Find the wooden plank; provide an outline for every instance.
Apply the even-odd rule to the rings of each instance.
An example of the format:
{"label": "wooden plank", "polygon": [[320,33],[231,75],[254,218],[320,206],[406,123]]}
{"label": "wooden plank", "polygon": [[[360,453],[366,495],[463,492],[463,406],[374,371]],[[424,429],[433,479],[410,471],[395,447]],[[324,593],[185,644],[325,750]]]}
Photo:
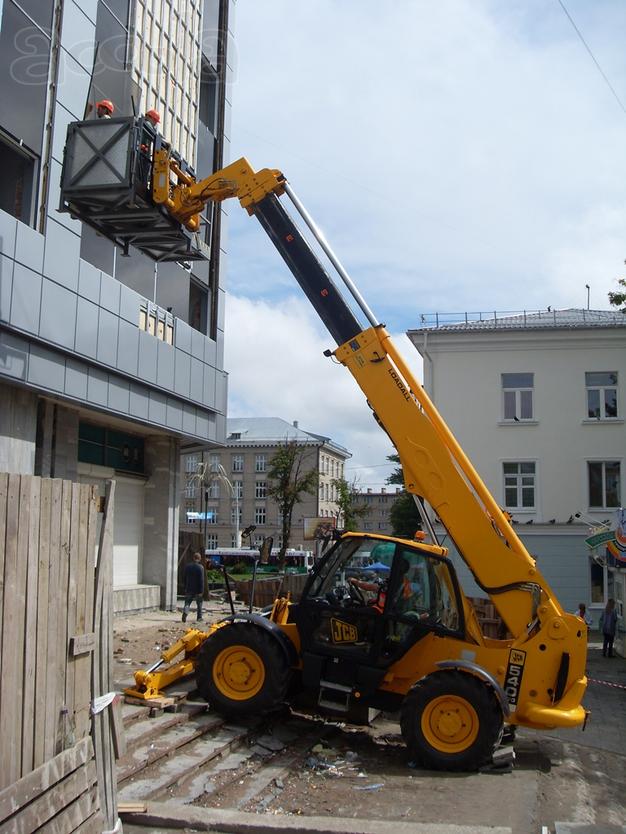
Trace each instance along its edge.
{"label": "wooden plank", "polygon": [[22,758],[23,745],[22,741],[24,729],[32,739],[32,726],[30,722],[25,728],[23,722],[23,702],[25,683],[25,644],[26,640],[25,621],[27,598],[27,577],[29,533],[31,508],[30,504],[32,476],[28,475],[22,475],[20,481],[20,493],[18,523],[17,564],[16,581],[17,587],[16,604],[17,608],[15,612],[17,633],[14,648],[18,666],[18,673],[14,682],[13,696],[16,701],[16,724],[14,730],[17,736],[19,745],[19,777],[32,770],[32,759],[25,768]]}
{"label": "wooden plank", "polygon": [[127,747],[125,731],[122,712],[122,697],[117,695],[110,706],[111,714],[111,728],[115,759],[120,759],[127,751]]}
{"label": "wooden plank", "polygon": [[[66,601],[68,634],[72,635],[76,633],[77,599],[76,576],[78,565],[79,526],[80,520],[80,488],[78,484],[73,484],[72,492],[68,579]],[[75,728],[76,724],[74,688],[75,684],[75,663],[73,658],[68,658],[66,671],[65,694],[65,702],[68,708],[70,717]]]}
{"label": "wooden plank", "polygon": [[6,523],[7,515],[7,505],[8,477],[8,473],[0,473],[0,671],[2,666],[3,614],[4,606],[5,584],[4,576],[5,556]]}
{"label": "wooden plank", "polygon": [[20,681],[19,688],[21,692],[21,677],[23,672],[21,661],[14,650],[10,650],[18,641],[18,631],[23,631],[23,626],[20,622],[19,608],[23,609],[23,589],[18,589],[18,525],[21,476],[10,474],[8,481],[6,532],[5,543],[5,554],[4,591],[5,601],[2,626],[4,650],[2,658],[2,665],[0,681],[0,724],[3,736],[0,748],[0,789],[19,779],[20,773],[21,739],[21,723],[18,719],[19,703],[14,695],[19,675]]}
{"label": "wooden plank", "polygon": [[29,774],[0,792],[0,823],[26,806],[41,794],[47,791],[78,768],[84,765],[93,758],[93,745],[90,737],[86,737],[73,747],[65,751],[39,767]]}
{"label": "wooden plank", "polygon": [[[65,714],[65,718],[60,721],[60,732],[58,733],[55,753],[58,753],[75,743],[74,730],[74,719],[65,700],[65,681],[68,662],[68,640],[67,607],[58,604],[57,637],[56,641],[57,649],[57,673],[56,688],[58,709]],[[69,568],[69,551],[71,512],[72,482],[65,480],[61,482],[60,523],[60,533],[58,555],[58,567],[59,575],[57,587],[57,599],[66,600]]]}
{"label": "wooden plank", "polygon": [[[86,612],[86,595],[87,573],[92,568],[93,556],[93,551],[88,551],[89,542],[90,490],[89,485],[79,485],[79,492],[77,558],[75,575],[76,583],[76,599],[75,634],[83,634],[87,630],[92,631],[92,624],[87,629]],[[77,738],[81,738],[89,733],[90,723],[91,677],[91,656],[83,655],[73,659],[74,689],[74,704],[76,731]]]}
{"label": "wooden plank", "polygon": [[69,653],[71,657],[74,657],[94,651],[96,643],[95,640],[95,632],[85,634],[72,636],[69,639]]}
{"label": "wooden plank", "polygon": [[[77,799],[82,798],[84,794],[88,795],[87,807],[78,823],[92,814],[97,809],[96,789],[92,787],[93,783],[92,773],[94,769],[93,761],[82,765],[56,784],[54,788],[41,794],[7,822],[11,827],[12,834],[31,834],[35,831],[40,831],[44,825]],[[57,829],[64,832],[72,831],[72,827],[65,826],[61,829]]]}
{"label": "wooden plank", "polygon": [[104,819],[99,809],[96,813],[84,821],[72,834],[102,834],[104,827]]}
{"label": "wooden plank", "polygon": [[48,598],[47,684],[46,695],[45,726],[44,755],[46,759],[52,758],[60,750],[59,737],[61,708],[62,704],[58,693],[58,665],[65,662],[65,650],[58,646],[58,630],[59,608],[58,602],[60,565],[60,536],[62,505],[62,480],[53,478],[52,485],[50,527],[50,548]]}
{"label": "wooden plank", "polygon": [[37,616],[37,606],[39,555],[39,523],[41,478],[29,476],[30,488],[28,494],[28,501],[30,510],[27,530],[24,531],[28,538],[25,561],[26,575],[26,594],[24,632],[25,637],[24,652],[22,707],[22,756],[21,775],[23,776],[35,769],[34,754],[35,687]]}
{"label": "wooden plank", "polygon": [[39,540],[37,629],[35,637],[36,649],[34,742],[33,761],[35,768],[47,761],[44,750],[46,705],[48,624],[49,561],[50,537],[50,522],[52,483],[51,479],[42,479],[40,495]]}

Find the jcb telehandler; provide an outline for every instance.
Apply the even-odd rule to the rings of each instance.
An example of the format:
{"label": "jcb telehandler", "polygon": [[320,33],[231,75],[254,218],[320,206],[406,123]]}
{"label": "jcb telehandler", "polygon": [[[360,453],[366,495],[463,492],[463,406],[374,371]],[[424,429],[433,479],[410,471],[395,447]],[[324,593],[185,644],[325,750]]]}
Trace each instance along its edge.
{"label": "jcb telehandler", "polygon": [[[489,761],[505,723],[538,729],[582,725],[587,715],[580,702],[585,691],[586,626],[578,617],[564,612],[541,572],[416,379],[279,170],[254,171],[244,158],[199,182],[173,161],[167,147],[155,150],[152,171],[152,201],[171,217],[193,233],[205,203],[234,197],[259,220],[339,347],[327,352],[353,374],[378,422],[394,443],[402,465],[407,491],[429,504],[485,594],[492,600],[508,632],[500,641],[483,635],[473,608],[463,594],[445,548],[439,545],[431,527],[430,542],[346,532],[314,569],[298,603],[278,597],[269,614],[234,613],[205,632],[191,630],[161,660],[171,660],[180,649],[185,659],[162,671],[160,662],[149,671],[136,673],[136,692],[148,697],[180,675],[195,672],[198,689],[216,709],[233,714],[259,714],[287,701],[307,702],[314,711],[345,715],[356,705],[400,711],[402,733],[412,757],[425,767],[455,770],[475,769]],[[288,196],[350,291],[355,309],[368,323],[363,327],[278,197]],[[377,561],[379,583],[364,566]]]}

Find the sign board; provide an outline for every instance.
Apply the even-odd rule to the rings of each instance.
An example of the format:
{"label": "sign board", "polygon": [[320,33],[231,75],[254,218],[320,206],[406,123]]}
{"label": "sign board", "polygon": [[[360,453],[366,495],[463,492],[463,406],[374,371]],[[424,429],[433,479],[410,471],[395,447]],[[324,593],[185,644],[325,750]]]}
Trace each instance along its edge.
{"label": "sign board", "polygon": [[303,536],[305,540],[323,540],[329,538],[332,534],[336,526],[336,519],[333,517],[310,517],[303,519],[304,525],[304,529]]}

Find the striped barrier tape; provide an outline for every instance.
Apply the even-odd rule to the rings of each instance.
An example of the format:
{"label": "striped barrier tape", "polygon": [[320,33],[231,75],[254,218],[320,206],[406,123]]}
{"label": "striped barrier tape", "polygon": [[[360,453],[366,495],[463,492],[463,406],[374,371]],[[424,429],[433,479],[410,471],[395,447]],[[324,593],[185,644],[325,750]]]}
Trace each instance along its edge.
{"label": "striped barrier tape", "polygon": [[619,689],[626,690],[626,685],[588,677],[588,681],[592,683],[600,684]]}

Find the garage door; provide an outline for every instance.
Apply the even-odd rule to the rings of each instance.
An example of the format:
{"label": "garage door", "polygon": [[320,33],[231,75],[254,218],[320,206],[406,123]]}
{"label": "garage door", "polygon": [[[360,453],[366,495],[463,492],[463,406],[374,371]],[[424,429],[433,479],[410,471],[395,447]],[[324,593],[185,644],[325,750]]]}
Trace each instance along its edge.
{"label": "garage door", "polygon": [[[127,479],[116,476],[114,516],[113,555],[114,559],[113,582],[114,587],[134,585],[141,583],[141,559],[143,535],[144,495],[144,482],[136,479]],[[105,492],[105,479],[90,474],[80,473],[79,482],[98,485],[99,494],[103,496]],[[99,515],[99,526],[101,520]]]}

